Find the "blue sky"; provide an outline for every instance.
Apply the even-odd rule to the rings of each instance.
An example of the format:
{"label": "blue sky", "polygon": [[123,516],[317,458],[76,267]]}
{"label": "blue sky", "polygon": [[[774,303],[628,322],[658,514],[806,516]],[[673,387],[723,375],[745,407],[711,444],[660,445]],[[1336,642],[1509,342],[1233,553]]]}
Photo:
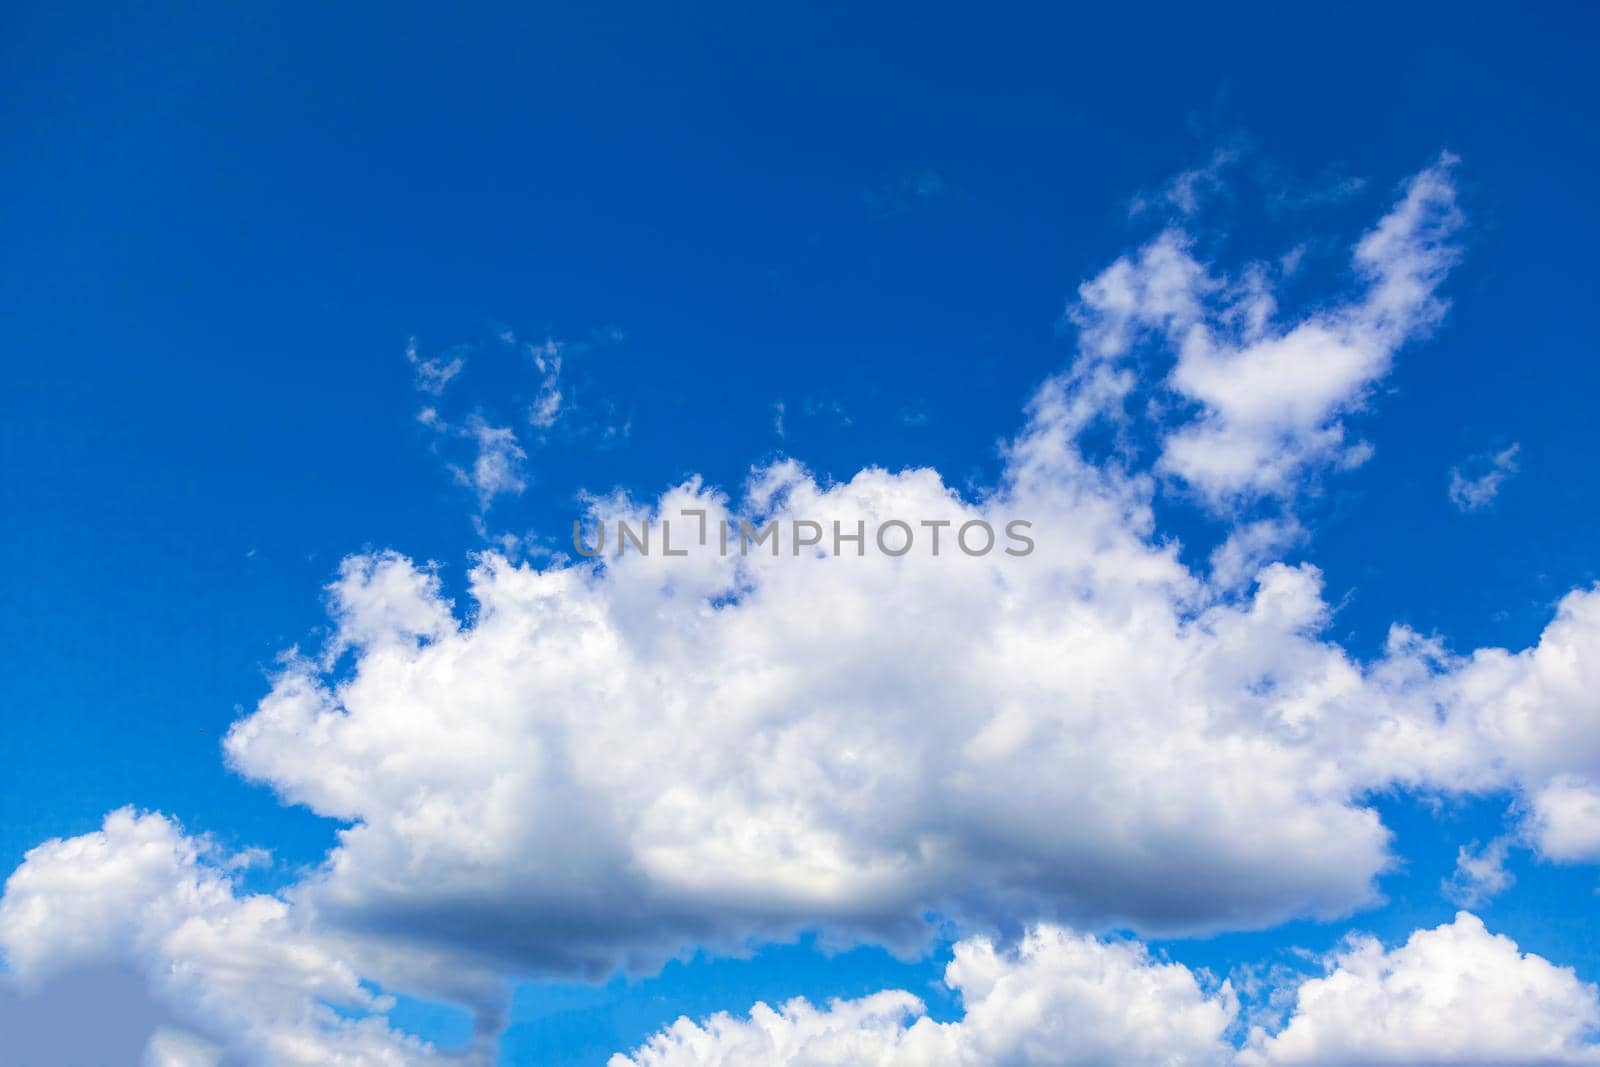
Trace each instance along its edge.
{"label": "blue sky", "polygon": [[[517,539],[513,560],[560,547],[587,493],[653,498],[692,475],[736,497],[751,469],[792,457],[825,486],[866,468],[930,468],[971,501],[1000,485],[1030,397],[1079,351],[1078,287],[1174,224],[1189,233],[1195,258],[1230,276],[1301,250],[1276,293],[1282,318],[1311,315],[1353,290],[1350,246],[1393,207],[1404,183],[1449,151],[1461,225],[1441,321],[1408,340],[1340,418],[1372,455],[1353,469],[1318,471],[1248,515],[1292,513],[1306,531],[1278,556],[1321,569],[1330,617],[1322,636],[1363,663],[1381,658],[1393,622],[1439,638],[1454,652],[1536,645],[1564,595],[1600,580],[1593,252],[1597,244],[1595,14],[1576,5],[1249,5],[1021,8],[502,8],[73,6],[18,4],[0,16],[0,448],[5,456],[0,541],[10,564],[3,623],[0,869],[15,870],[35,844],[94,832],[117,807],[161,812],[228,849],[270,848],[240,884],[287,893],[335,846],[339,821],[275,794],[288,772],[239,773],[218,745],[275,687],[286,648],[313,654],[338,630],[327,591],[345,557],[389,549],[436,567],[438,586],[465,619],[473,555]],[[1511,885],[1473,905],[1490,930],[1595,982],[1594,866],[1556,861],[1519,835],[1528,791],[1390,782],[1361,794],[1394,835],[1376,899],[1342,914],[1171,935],[1136,922],[1089,923],[1091,933],[1135,931],[1175,961],[1214,972],[1330,951],[1353,929],[1390,944],[1452,919],[1457,850],[1508,836]],[[824,952],[817,921],[798,946],[753,946],[746,961],[702,954],[623,977],[533,977],[516,963],[502,1063],[601,1063],[683,1015],[909,988],[942,1020],[960,1010],[940,981],[959,922],[898,959],[879,945]],[[1246,511],[1217,512],[1166,478],[1151,499],[1158,542],[1198,570]],[[521,491],[479,498],[471,425],[511,427],[524,454]],[[444,1045],[469,1039],[471,1014],[432,991],[401,999],[391,1022]],[[1503,479],[1476,509],[1451,502],[1451,470],[1478,478],[1514,445]],[[415,359],[464,365],[436,396],[418,388]],[[1135,426],[1124,445],[1148,460],[1161,432]],[[1183,173],[1200,174],[1194,213],[1170,194]],[[552,388],[562,404],[544,426],[529,414]]]}

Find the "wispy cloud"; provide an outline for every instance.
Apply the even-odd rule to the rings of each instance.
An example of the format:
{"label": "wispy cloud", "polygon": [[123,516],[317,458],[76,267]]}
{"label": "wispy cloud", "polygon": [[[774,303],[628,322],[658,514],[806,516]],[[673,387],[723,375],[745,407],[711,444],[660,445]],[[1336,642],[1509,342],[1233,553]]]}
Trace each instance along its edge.
{"label": "wispy cloud", "polygon": [[421,355],[416,337],[408,338],[404,354],[414,373],[414,386],[420,392],[437,397],[442,395],[449,383],[461,373],[465,366],[467,346],[455,346],[439,356],[430,358]]}
{"label": "wispy cloud", "polygon": [[808,399],[805,404],[804,411],[806,416],[814,418],[825,418],[847,427],[854,424],[852,416],[839,400],[814,400]]}
{"label": "wispy cloud", "polygon": [[1514,884],[1515,878],[1506,868],[1511,839],[1502,835],[1477,850],[1477,842],[1459,848],[1455,872],[1442,884],[1443,891],[1450,900],[1465,907],[1478,907]]}
{"label": "wispy cloud", "polygon": [[895,417],[897,423],[904,427],[913,428],[927,426],[931,421],[931,414],[926,408],[918,406],[904,406],[897,410]]}
{"label": "wispy cloud", "polygon": [[527,485],[524,466],[527,455],[511,428],[492,425],[478,415],[472,415],[461,433],[476,445],[476,457],[469,468],[451,467],[457,482],[474,490],[477,495],[480,509],[487,510],[495,497],[504,494],[517,495],[524,491]]}
{"label": "wispy cloud", "polygon": [[563,397],[560,382],[565,344],[547,337],[542,343],[528,345],[528,351],[541,378],[539,391],[529,411],[528,417],[531,424],[540,429],[547,429],[555,425],[562,413]]}
{"label": "wispy cloud", "polygon": [[1503,450],[1478,454],[1451,469],[1448,492],[1451,502],[1463,513],[1476,512],[1486,507],[1496,498],[1506,481],[1519,470],[1517,459],[1521,445],[1514,443]]}
{"label": "wispy cloud", "polygon": [[938,171],[928,167],[904,175],[877,188],[869,190],[864,194],[868,205],[877,211],[890,214],[906,211],[944,196],[948,189],[946,178]]}
{"label": "wispy cloud", "polygon": [[1153,210],[1174,212],[1182,216],[1194,215],[1199,211],[1205,198],[1221,190],[1225,172],[1241,159],[1241,152],[1235,147],[1220,147],[1214,150],[1209,160],[1203,165],[1180,172],[1156,192],[1136,194],[1129,203],[1129,217],[1137,217]]}
{"label": "wispy cloud", "polygon": [[416,389],[433,399],[417,410],[416,421],[435,434],[434,448],[445,455],[445,466],[456,483],[472,490],[478,501],[477,525],[496,498],[523,493],[528,483],[529,450],[544,444],[560,424],[564,434],[580,435],[606,447],[628,439],[632,428],[632,416],[618,411],[616,403],[603,398],[591,403],[592,417],[575,426],[570,424],[577,409],[566,379],[570,358],[591,348],[620,342],[625,335],[615,325],[595,332],[586,340],[571,342],[546,334],[538,341],[523,341],[511,327],[495,327],[486,346],[498,345],[534,375],[532,391],[515,390],[503,401],[493,396],[462,397],[452,406],[443,402],[445,387],[465,368],[466,356],[476,345],[457,344],[435,359],[422,357],[416,338],[409,339],[404,353],[415,374]]}

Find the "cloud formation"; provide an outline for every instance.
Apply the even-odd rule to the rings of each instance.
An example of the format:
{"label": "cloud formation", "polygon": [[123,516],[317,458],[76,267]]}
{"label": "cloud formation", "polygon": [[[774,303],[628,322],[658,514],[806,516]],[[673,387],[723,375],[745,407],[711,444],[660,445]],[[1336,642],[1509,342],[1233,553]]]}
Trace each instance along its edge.
{"label": "cloud formation", "polygon": [[1308,471],[1363,463],[1370,449],[1348,438],[1344,417],[1360,409],[1374,383],[1386,375],[1400,346],[1437,325],[1447,306],[1437,291],[1460,253],[1452,240],[1463,223],[1451,174],[1457,160],[1447,154],[1406,182],[1398,202],[1353,248],[1350,265],[1362,284],[1355,292],[1292,321],[1280,323],[1270,269],[1254,264],[1236,278],[1223,277],[1195,257],[1193,237],[1172,228],[1083,285],[1071,316],[1083,335],[1082,355],[1073,375],[1082,380],[1096,379],[1116,397],[1133,388],[1135,377],[1117,372],[1136,350],[1151,340],[1174,359],[1162,386],[1186,413],[1164,430],[1158,469],[1181,480],[1219,510],[1258,498],[1292,496]]}
{"label": "cloud formation", "polygon": [[527,455],[512,428],[494,425],[474,414],[467,421],[461,433],[474,443],[476,454],[470,468],[451,468],[457,481],[476,492],[480,510],[487,510],[495,497],[503,494],[520,495],[527,487],[524,465]]}
{"label": "cloud formation", "polygon": [[1464,464],[1451,468],[1448,491],[1451,502],[1463,513],[1475,512],[1488,506],[1498,495],[1505,482],[1518,471],[1517,457],[1521,447],[1516,443],[1502,450],[1475,456]]}
{"label": "cloud formation", "polygon": [[1358,939],[1332,959],[1329,974],[1301,985],[1289,1024],[1276,1035],[1255,1034],[1239,1061],[1241,1067],[1266,1065],[1449,1064],[1590,1064],[1600,1062],[1600,997],[1593,985],[1533,954],[1523,954],[1509,938],[1490,934],[1476,916],[1463,912],[1450,924],[1414,933],[1404,945],[1387,951],[1373,938]]}
{"label": "cloud formation", "polygon": [[417,339],[413,337],[408,339],[404,352],[407,360],[414,372],[414,386],[418,391],[434,397],[441,396],[450,382],[458,376],[466,365],[466,346],[456,346],[440,356],[424,357],[421,353]]}
{"label": "cloud formation", "polygon": [[1015,949],[1004,952],[982,938],[958,943],[944,982],[961,997],[964,1013],[958,1022],[938,1023],[925,1016],[922,1001],[905,991],[887,991],[818,1009],[800,998],[774,1010],[760,1003],[743,1019],[721,1014],[699,1023],[682,1018],[630,1054],[613,1056],[608,1067],[850,1067],[868,1063],[884,1067],[961,1067],[1002,1064],[1020,1067],[1090,1067],[1094,1065],[1162,1063],[1180,1067],[1227,1064],[1233,1050],[1224,1038],[1238,1005],[1229,985],[1208,991],[1183,965],[1157,962],[1137,943],[1101,941],[1050,925],[1031,930]]}
{"label": "cloud formation", "polygon": [[1452,900],[1466,907],[1476,907],[1511,887],[1516,879],[1506,868],[1511,842],[1510,838],[1503,836],[1494,839],[1480,849],[1476,842],[1459,848],[1455,872],[1443,885],[1444,893]]}
{"label": "cloud formation", "polygon": [[[915,948],[931,910],[979,928],[1005,928],[1018,914],[1165,933],[1268,926],[1294,916],[1338,917],[1373,900],[1373,879],[1391,864],[1387,832],[1362,798],[1389,785],[1459,793],[1515,792],[1526,800],[1529,840],[1554,859],[1590,856],[1600,756],[1592,736],[1600,593],[1570,594],[1536,648],[1460,655],[1397,627],[1382,658],[1364,665],[1321,635],[1330,617],[1315,568],[1266,565],[1244,597],[1210,586],[1149,535],[1150,480],[1088,466],[1061,438],[1037,425],[1015,443],[1006,489],[984,502],[964,502],[931,472],[870,472],[825,488],[791,463],[759,471],[745,504],[782,523],[811,516],[870,529],[901,515],[960,524],[1030,515],[1039,547],[1030,557],[795,555],[717,555],[714,542],[683,559],[629,554],[600,564],[533,566],[488,553],[470,575],[471,623],[463,623],[430,574],[391,552],[352,560],[331,590],[335,646],[352,664],[333,674],[326,658],[294,660],[225,742],[233,766],[294,802],[351,824],[325,868],[300,888],[325,919],[462,953],[458,965],[597,975],[653,964],[690,945],[731,946],[820,924],[844,935]],[[690,482],[643,511],[706,510],[713,525],[730,514],[725,499]]]}
{"label": "cloud formation", "polygon": [[277,896],[237,893],[230,873],[238,858],[222,855],[206,841],[189,837],[165,817],[122,809],[109,814],[100,830],[67,840],[52,840],[34,848],[8,880],[0,904],[0,946],[15,978],[30,990],[93,967],[131,966],[147,980],[152,997],[184,1025],[158,1029],[144,1051],[146,1064],[258,1063],[284,1067],[324,1067],[331,1063],[370,1065],[430,1064],[436,1059],[426,1045],[389,1028],[380,1015],[389,1001],[373,993],[332,943],[305,928],[303,915]]}
{"label": "cloud formation", "polygon": [[[469,1003],[490,1035],[503,1017],[505,976],[589,976],[650,969],[687,948],[730,949],[811,929],[917,952],[931,940],[930,915],[969,932],[946,978],[967,1004],[961,1023],[933,1024],[906,993],[681,1025],[634,1054],[633,1063],[943,1063],[1228,1062],[1234,994],[1128,944],[1070,931],[1127,927],[1148,935],[1263,928],[1300,916],[1334,920],[1375,901],[1375,880],[1395,862],[1371,794],[1387,788],[1514,797],[1528,844],[1553,861],[1600,860],[1600,590],[1570,592],[1533,648],[1459,652],[1398,626],[1380,655],[1362,661],[1332,639],[1320,572],[1274,558],[1304,534],[1288,505],[1312,479],[1366,456],[1345,426],[1404,345],[1437,324],[1460,225],[1448,156],[1405,182],[1396,203],[1353,247],[1354,289],[1283,321],[1266,266],[1228,273],[1198,258],[1195,239],[1173,227],[1083,285],[1072,316],[1082,332],[1073,364],[1039,387],[992,490],[963,495],[932,470],[864,470],[844,483],[823,482],[788,460],[754,469],[737,499],[691,478],[653,500],[596,500],[596,518],[800,521],[846,532],[899,520],[946,533],[944,554],[813,553],[785,538],[754,554],[719,553],[714,535],[682,557],[636,554],[534,565],[491,550],[476,558],[463,606],[445,599],[437,574],[390,550],[351,557],[330,588],[331,635],[321,650],[288,656],[265,698],[228,731],[224,752],[233,769],[345,827],[323,865],[280,895],[240,894],[224,859],[159,816],[114,812],[98,833],[39,846],[11,879],[0,907],[0,947],[23,980],[46,982],[68,964],[131,963],[183,1025],[154,1038],[152,1059],[185,1063],[199,1047],[261,1063],[423,1063],[438,1055],[387,1026],[382,988]],[[1395,951],[1355,947],[1307,987],[1287,1028],[1249,1037],[1248,1062],[1327,1062],[1390,1055],[1406,1026],[1444,1025],[1462,1007],[1405,1001],[1493,963],[1558,1040],[1551,1055],[1584,1057],[1594,990],[1485,933],[1468,915]],[[477,457],[460,475],[484,507],[526,485],[517,433],[475,416],[464,423]],[[1231,525],[1203,573],[1155,525],[1157,495],[1176,483]],[[1156,392],[1151,462],[1096,457],[1084,442],[1096,427],[1129,425],[1136,390]],[[1038,549],[1026,557],[949,551],[950,532],[977,520],[1001,530],[1014,517],[1029,520]],[[528,415],[537,428],[561,412],[558,351],[533,352],[546,389]],[[1156,374],[1140,364],[1151,347],[1172,359]],[[1260,500],[1283,506],[1267,518],[1245,512]]]}
{"label": "cloud formation", "polygon": [[[480,531],[483,517],[498,496],[518,496],[528,488],[528,448],[543,443],[545,434],[554,429],[571,407],[562,384],[562,370],[569,344],[548,337],[541,342],[520,342],[513,331],[503,328],[495,334],[498,345],[526,359],[535,376],[536,390],[526,403],[525,420],[534,435],[527,440],[503,418],[488,417],[476,409],[462,416],[442,415],[438,400],[421,407],[416,419],[436,435],[435,448],[445,445],[448,452],[460,449],[450,442],[465,442],[471,445],[464,458],[446,461],[446,467],[457,484],[472,491],[477,498]],[[465,352],[472,346],[459,345],[436,358],[423,358],[413,337],[406,346],[406,358],[413,368],[417,390],[438,399],[466,366]],[[609,343],[621,338],[620,332],[614,329],[596,339]],[[602,437],[626,432],[626,428],[605,427]]]}
{"label": "cloud formation", "polygon": [[539,391],[529,410],[528,419],[535,428],[543,430],[553,427],[560,417],[564,398],[560,381],[565,345],[552,338],[547,338],[542,343],[527,345],[528,354],[539,376]]}
{"label": "cloud formation", "polygon": [[1326,960],[1327,974],[1299,984],[1289,1021],[1274,1033],[1255,1026],[1237,1049],[1229,1036],[1240,1022],[1238,999],[1228,982],[1211,989],[1187,967],[1154,959],[1136,943],[1106,942],[1050,926],[1035,927],[1013,952],[1000,952],[984,939],[958,943],[944,980],[962,1001],[962,1018],[943,1024],[926,1017],[921,1000],[906,992],[888,991],[819,1008],[799,999],[776,1010],[760,1003],[744,1019],[721,1013],[699,1023],[682,1018],[630,1053],[613,1056],[609,1067],[986,1067],[1075,1067],[1079,1065],[1233,1065],[1244,1067],[1368,1067],[1375,1064],[1508,1066],[1600,1063],[1600,991],[1536,955],[1522,954],[1510,939],[1490,934],[1476,917],[1463,911],[1449,924],[1417,932],[1393,951],[1371,938],[1357,938]]}

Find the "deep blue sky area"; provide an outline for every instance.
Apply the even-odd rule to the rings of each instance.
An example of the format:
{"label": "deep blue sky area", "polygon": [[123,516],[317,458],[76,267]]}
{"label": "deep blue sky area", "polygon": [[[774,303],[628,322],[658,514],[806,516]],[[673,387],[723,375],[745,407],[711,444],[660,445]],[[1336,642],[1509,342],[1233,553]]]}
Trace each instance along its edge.
{"label": "deep blue sky area", "polygon": [[[1392,201],[1396,184],[1447,150],[1459,155],[1467,255],[1445,289],[1453,308],[1433,337],[1407,347],[1354,428],[1377,449],[1364,469],[1331,477],[1305,512],[1314,536],[1299,552],[1326,570],[1336,638],[1370,656],[1395,620],[1469,648],[1533,642],[1564,591],[1600,579],[1595,248],[1600,248],[1597,8],[1585,4],[936,5],[59,5],[23,1],[0,9],[0,590],[0,871],[44,838],[86,832],[120,804],[162,810],[229,843],[271,846],[285,870],[321,858],[334,827],[233,776],[217,747],[226,726],[263,696],[277,654],[319,642],[325,587],[345,554],[385,546],[438,563],[458,598],[471,553],[483,549],[473,496],[452,480],[440,441],[417,422],[407,338],[427,357],[468,345],[457,412],[509,419],[537,387],[495,337],[564,340],[573,417],[530,454],[528,492],[495,501],[487,528],[559,542],[584,490],[653,493],[693,473],[734,490],[753,464],[784,454],[840,479],[867,465],[932,467],[973,492],[992,484],[1029,392],[1073,353],[1062,315],[1078,284],[1153,232],[1128,204],[1226,146],[1240,154],[1200,240],[1230,266],[1306,244],[1310,269],[1286,295],[1311,305],[1348,285],[1348,246]],[[638,997],[578,988],[521,991],[504,1046],[587,1062],[641,1038],[680,1011],[742,1010],[754,996],[827,995],[937,979],[941,961],[904,964],[871,949],[839,968],[802,946],[753,963],[677,964]],[[1498,833],[1504,805],[1468,805],[1450,821],[1402,796],[1383,807],[1412,860],[1384,885],[1393,905],[1355,922],[1390,937],[1451,914],[1436,890],[1461,844]],[[1575,908],[1592,911],[1591,874],[1519,857],[1523,894],[1484,912],[1524,946],[1600,976]],[[1489,509],[1465,516],[1446,497],[1451,466],[1514,441],[1521,470]],[[1302,926],[1172,949],[1215,969],[1295,943],[1324,950],[1345,927]],[[1167,528],[1203,557],[1218,531],[1176,501]],[[445,1036],[461,1021],[413,1004],[417,1030]],[[1315,195],[1355,177],[1367,184],[1336,202]]]}

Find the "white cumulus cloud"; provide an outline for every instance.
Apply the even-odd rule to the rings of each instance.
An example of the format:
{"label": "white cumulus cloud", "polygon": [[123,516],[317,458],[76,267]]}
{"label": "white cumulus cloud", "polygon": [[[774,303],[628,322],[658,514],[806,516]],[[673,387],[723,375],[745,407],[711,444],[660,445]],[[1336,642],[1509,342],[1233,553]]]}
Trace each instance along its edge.
{"label": "white cumulus cloud", "polygon": [[[792,461],[755,469],[737,499],[691,479],[650,501],[596,500],[594,517],[670,520],[682,557],[635,552],[598,561],[477,556],[461,606],[444,599],[436,572],[390,550],[347,559],[330,590],[331,637],[316,653],[288,657],[266,696],[227,733],[226,758],[244,776],[345,825],[325,862],[280,896],[240,894],[225,868],[163,818],[116,812],[99,833],[40,846],[12,878],[0,907],[0,944],[15,975],[46,981],[66,963],[132,962],[184,1025],[155,1041],[152,1059],[213,1045],[253,1063],[424,1062],[434,1054],[387,1027],[380,987],[469,1003],[489,1034],[502,1019],[505,976],[597,976],[648,969],[686,948],[733,949],[811,929],[913,951],[929,944],[931,915],[969,932],[948,977],[968,1008],[960,1024],[933,1024],[906,994],[687,1025],[634,1055],[686,1056],[726,1041],[747,1059],[638,1061],[744,1063],[777,1047],[820,1050],[799,1065],[883,1049],[883,1063],[1209,1062],[1233,1013],[1230,995],[1131,946],[1066,931],[1124,927],[1156,935],[1267,927],[1297,916],[1333,920],[1376,901],[1375,880],[1396,861],[1370,796],[1385,788],[1510,796],[1525,815],[1519,833],[1548,860],[1600,860],[1600,590],[1570,592],[1533,648],[1463,651],[1397,626],[1381,654],[1362,660],[1332,638],[1320,572],[1274,559],[1305,532],[1289,517],[1241,519],[1203,572],[1155,524],[1157,496],[1175,476],[1219,508],[1254,497],[1286,500],[1320,468],[1360,458],[1343,425],[1404,343],[1438,321],[1457,216],[1448,157],[1417,175],[1354,251],[1359,291],[1283,324],[1264,268],[1230,281],[1195,258],[1192,239],[1171,230],[1083,286],[1079,359],[1037,391],[993,489],[963,495],[932,470],[864,470],[845,482],[820,481]],[[1252,1057],[1331,1054],[1339,990],[1377,984],[1383,1006],[1419,971],[1409,947],[1343,956],[1282,1033],[1253,1038]],[[1156,426],[1159,455],[1146,469],[1086,452],[1085,430],[1123,412],[1142,371],[1124,356],[1152,334],[1176,351],[1176,364],[1153,385],[1182,409]],[[803,553],[786,534],[775,554],[718,554],[717,521],[730,517],[852,533],[898,519],[915,527],[917,552]],[[478,418],[465,423],[478,455],[463,479],[488,503],[526,485],[516,433]],[[1033,553],[966,555],[953,542],[964,523],[1030,521]],[[1558,1050],[1578,1049],[1587,1000],[1551,979],[1528,1002],[1570,1020]],[[1416,941],[1459,943],[1458,970],[1506,953],[1461,919]],[[1027,923],[1034,932],[1013,952],[984,939]],[[713,533],[700,545],[684,509],[704,512]],[[1394,1007],[1383,1041],[1415,1018]]]}
{"label": "white cumulus cloud", "polygon": [[1465,911],[1451,923],[1418,932],[1392,951],[1371,937],[1356,937],[1326,960],[1327,972],[1292,989],[1293,1011],[1279,1030],[1252,1027],[1239,1049],[1231,1037],[1241,1023],[1238,998],[1227,982],[1211,989],[1184,965],[1158,961],[1136,943],[1106,942],[1049,925],[1034,928],[1011,953],[978,938],[957,944],[945,981],[961,999],[962,1016],[944,1024],[926,1017],[921,1000],[904,991],[887,991],[819,1008],[799,999],[775,1009],[758,1003],[745,1018],[722,1013],[698,1022],[682,1017],[630,1053],[613,1056],[609,1067],[989,1067],[1140,1067],[1151,1064],[1251,1067],[1370,1067],[1374,1065],[1506,1067],[1599,1063],[1600,990],[1493,933]]}
{"label": "white cumulus cloud", "polygon": [[1453,239],[1463,223],[1452,178],[1455,158],[1447,155],[1408,180],[1396,205],[1354,246],[1351,265],[1362,284],[1356,292],[1288,322],[1280,322],[1269,270],[1255,265],[1231,280],[1195,257],[1193,239],[1181,229],[1169,229],[1133,255],[1123,257],[1082,287],[1071,315],[1083,332],[1082,355],[1074,373],[1081,378],[1098,376],[1112,398],[1132,387],[1133,377],[1110,372],[1145,338],[1157,339],[1175,359],[1163,387],[1190,412],[1164,432],[1159,469],[1182,480],[1219,509],[1261,497],[1284,497],[1298,490],[1303,474],[1329,465],[1352,466],[1364,461],[1369,449],[1346,434],[1345,417],[1361,408],[1372,386],[1387,374],[1399,347],[1435,326],[1447,307],[1437,291],[1459,254]]}
{"label": "white cumulus cloud", "polygon": [[1522,953],[1511,939],[1489,933],[1479,919],[1464,911],[1450,924],[1414,933],[1404,945],[1387,951],[1374,938],[1359,939],[1333,959],[1329,974],[1302,984],[1289,1025],[1275,1035],[1254,1034],[1250,1047],[1240,1056],[1240,1067],[1305,1065],[1323,1067],[1387,1064],[1523,1065],[1599,1063],[1600,996],[1593,985],[1535,955]]}
{"label": "white cumulus cloud", "polygon": [[336,946],[308,929],[286,901],[270,895],[237,893],[228,873],[229,860],[164,817],[122,809],[108,814],[100,831],[36,846],[7,881],[0,905],[0,947],[13,976],[26,989],[36,989],[92,966],[131,966],[144,975],[154,997],[185,1025],[157,1029],[145,1051],[145,1063],[191,1067],[231,1056],[240,1061],[284,1067],[322,1067],[333,1062],[358,1067],[390,1067],[437,1062],[427,1046],[388,1027],[382,1016],[388,999],[372,992]]}
{"label": "white cumulus cloud", "polygon": [[609,1067],[852,1067],[865,1063],[883,1067],[1090,1067],[1108,1064],[1165,1064],[1177,1067],[1228,1064],[1233,1053],[1224,1036],[1238,1007],[1228,984],[1208,992],[1185,966],[1156,961],[1137,943],[1105,942],[1047,924],[1031,931],[1013,951],[1001,951],[985,939],[959,942],[945,974],[946,984],[960,995],[965,1012],[958,1022],[938,1023],[925,1016],[921,1000],[903,991],[888,991],[818,1009],[801,998],[774,1009],[759,1003],[745,1019],[721,1014],[699,1023],[682,1018],[630,1054],[613,1056]]}

